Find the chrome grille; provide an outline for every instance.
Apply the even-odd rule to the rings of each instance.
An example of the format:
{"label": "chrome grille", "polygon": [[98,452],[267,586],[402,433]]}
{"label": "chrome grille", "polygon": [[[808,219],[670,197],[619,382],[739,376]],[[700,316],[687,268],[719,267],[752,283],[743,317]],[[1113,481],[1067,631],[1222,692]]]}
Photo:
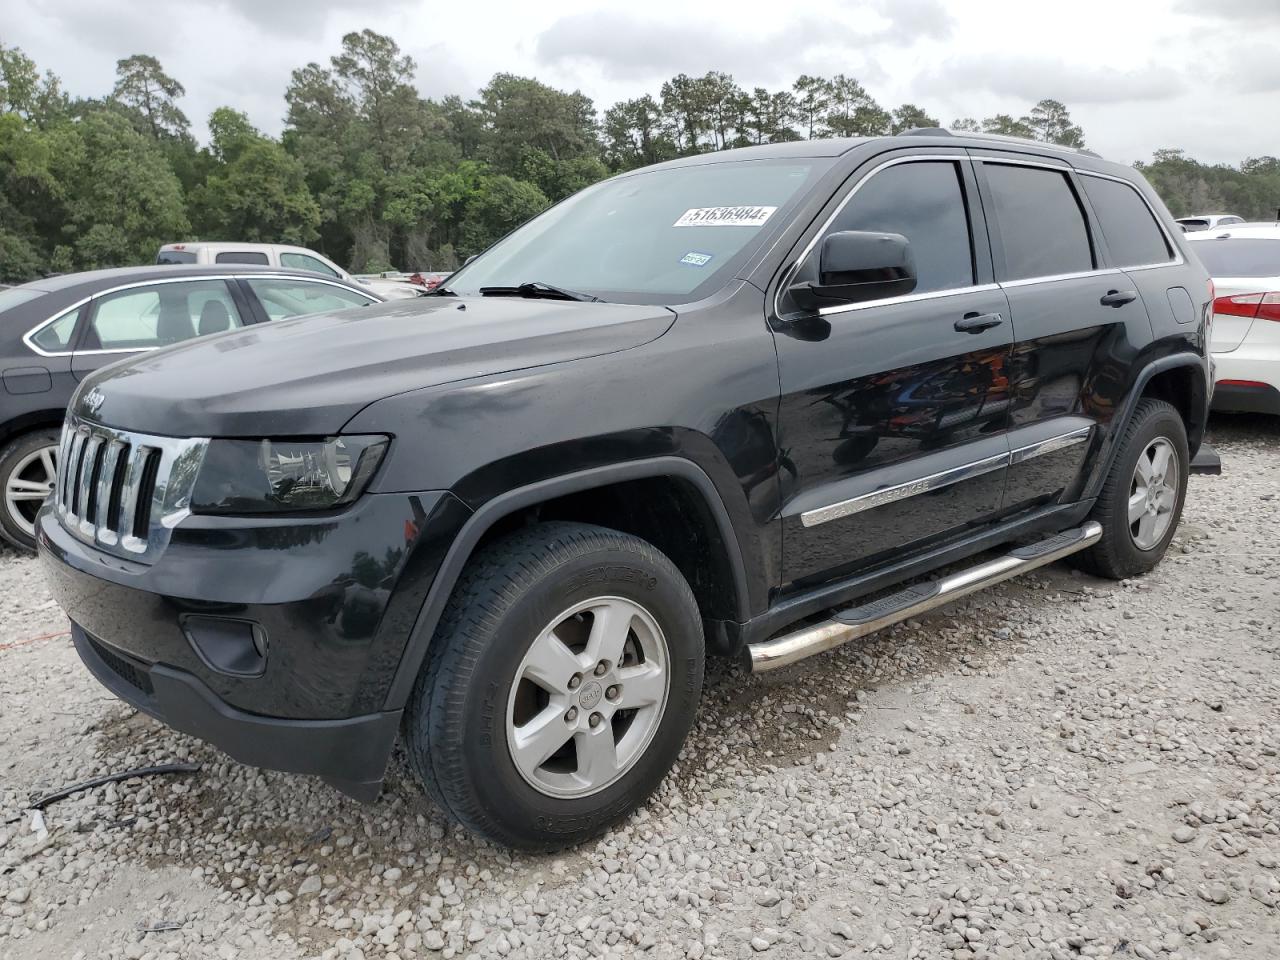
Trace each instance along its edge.
{"label": "chrome grille", "polygon": [[75,536],[107,552],[135,560],[150,561],[167,544],[170,530],[188,514],[191,494],[208,442],[207,438],[177,438],[134,433],[70,418],[63,427],[55,488],[56,509],[61,525]]}

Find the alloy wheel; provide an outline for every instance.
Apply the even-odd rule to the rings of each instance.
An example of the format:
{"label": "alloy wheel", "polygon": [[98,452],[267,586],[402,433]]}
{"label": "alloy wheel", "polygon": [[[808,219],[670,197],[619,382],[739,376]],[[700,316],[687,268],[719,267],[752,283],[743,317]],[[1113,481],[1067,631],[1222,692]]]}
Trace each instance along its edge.
{"label": "alloy wheel", "polygon": [[598,792],[617,780],[641,758],[660,725],[668,697],[668,652],[666,639],[654,617],[639,604],[617,597],[602,597],[580,602],[557,616],[534,640],[516,672],[508,700],[506,730],[511,757],[524,780],[544,794],[560,798],[583,797]]}
{"label": "alloy wheel", "polygon": [[14,524],[29,536],[35,537],[35,518],[41,506],[53,490],[56,472],[57,445],[50,445],[33,451],[21,459],[7,477],[5,483],[5,507]]}
{"label": "alloy wheel", "polygon": [[1177,503],[1179,484],[1178,463],[1173,444],[1164,437],[1156,437],[1140,454],[1133,475],[1128,503],[1128,517],[1130,534],[1136,546],[1143,550],[1155,549],[1169,530]]}

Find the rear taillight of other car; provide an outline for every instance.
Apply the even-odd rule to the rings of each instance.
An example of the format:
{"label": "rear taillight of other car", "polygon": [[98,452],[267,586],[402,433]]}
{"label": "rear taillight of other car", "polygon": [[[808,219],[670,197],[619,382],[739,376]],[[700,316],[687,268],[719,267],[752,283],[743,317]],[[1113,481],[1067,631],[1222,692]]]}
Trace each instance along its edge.
{"label": "rear taillight of other car", "polygon": [[1238,317],[1251,320],[1258,319],[1280,322],[1280,292],[1229,295],[1215,298],[1213,302],[1213,311],[1217,315]]}

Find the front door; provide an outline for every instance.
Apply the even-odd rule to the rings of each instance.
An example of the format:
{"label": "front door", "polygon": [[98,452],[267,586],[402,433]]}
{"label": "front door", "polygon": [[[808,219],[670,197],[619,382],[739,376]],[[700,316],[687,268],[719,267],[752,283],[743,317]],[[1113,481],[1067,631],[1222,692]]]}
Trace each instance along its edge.
{"label": "front door", "polygon": [[826,234],[847,229],[903,234],[911,244],[919,279],[914,293],[805,314],[781,290],[773,322],[782,385],[779,428],[784,554],[784,591],[835,579],[991,519],[999,512],[1007,463],[1008,365],[1012,338],[1006,299],[992,280],[989,252],[974,180],[968,158],[943,152],[922,151],[873,160],[869,171],[838,201],[794,274],[803,280]]}

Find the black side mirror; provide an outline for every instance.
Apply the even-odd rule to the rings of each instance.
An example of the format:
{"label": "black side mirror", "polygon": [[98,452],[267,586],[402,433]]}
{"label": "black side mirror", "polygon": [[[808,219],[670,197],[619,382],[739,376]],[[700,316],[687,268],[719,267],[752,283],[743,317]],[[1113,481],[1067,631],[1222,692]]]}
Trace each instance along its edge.
{"label": "black side mirror", "polygon": [[817,281],[808,280],[793,284],[789,289],[790,296],[802,309],[815,310],[823,307],[862,302],[909,294],[916,288],[917,274],[910,242],[901,234],[860,231],[840,231],[826,237],[819,252]]}

